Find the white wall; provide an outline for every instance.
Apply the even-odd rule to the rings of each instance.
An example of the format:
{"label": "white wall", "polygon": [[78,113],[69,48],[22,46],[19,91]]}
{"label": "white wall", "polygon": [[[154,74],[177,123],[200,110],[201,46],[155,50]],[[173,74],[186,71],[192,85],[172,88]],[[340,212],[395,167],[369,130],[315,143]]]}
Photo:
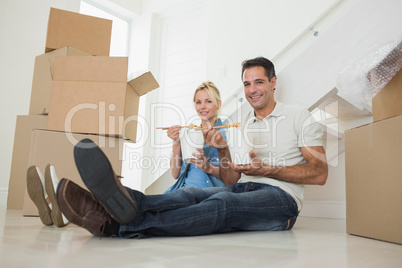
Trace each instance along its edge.
{"label": "white wall", "polygon": [[[247,0],[217,1],[211,0],[208,3],[208,22],[207,77],[213,81],[221,91],[224,101],[241,86],[241,62],[246,59],[254,58],[258,56],[264,56],[271,59],[306,29],[323,13],[339,0],[305,0],[301,1],[289,0]],[[225,67],[226,73],[225,77],[219,77],[218,72],[219,67]]]}

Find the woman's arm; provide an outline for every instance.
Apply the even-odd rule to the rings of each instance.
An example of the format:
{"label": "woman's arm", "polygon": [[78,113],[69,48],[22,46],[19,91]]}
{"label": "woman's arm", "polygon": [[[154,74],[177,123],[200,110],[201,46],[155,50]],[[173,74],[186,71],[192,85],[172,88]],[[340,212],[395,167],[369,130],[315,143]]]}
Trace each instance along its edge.
{"label": "woman's arm", "polygon": [[170,161],[171,173],[174,179],[178,179],[180,172],[182,163],[181,148],[180,140],[179,135],[181,127],[179,126],[173,126],[168,129],[167,133],[168,137],[172,139],[173,140],[172,151],[172,155]]}

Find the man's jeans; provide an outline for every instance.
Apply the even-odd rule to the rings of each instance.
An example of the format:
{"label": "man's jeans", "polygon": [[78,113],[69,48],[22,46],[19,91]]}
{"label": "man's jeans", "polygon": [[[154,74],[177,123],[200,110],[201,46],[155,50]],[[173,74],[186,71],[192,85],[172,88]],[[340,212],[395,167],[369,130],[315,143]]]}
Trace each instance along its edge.
{"label": "man's jeans", "polygon": [[159,195],[145,195],[135,190],[127,189],[138,206],[138,215],[132,222],[120,226],[119,236],[126,238],[138,238],[156,236],[191,236],[227,232],[233,230],[269,230],[274,231],[291,229],[296,221],[298,210],[297,204],[292,197],[278,187],[257,183],[250,182],[236,184],[231,186],[206,188],[184,187],[167,194]]}

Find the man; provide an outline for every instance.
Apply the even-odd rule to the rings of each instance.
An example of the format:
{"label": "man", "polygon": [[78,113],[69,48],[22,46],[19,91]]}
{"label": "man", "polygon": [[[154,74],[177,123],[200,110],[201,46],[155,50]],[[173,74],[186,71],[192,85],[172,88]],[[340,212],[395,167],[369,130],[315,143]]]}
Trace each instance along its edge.
{"label": "man", "polygon": [[276,81],[274,66],[269,60],[261,57],[243,62],[242,77],[246,98],[254,110],[241,121],[245,140],[252,141],[251,163],[246,165],[237,165],[232,163],[227,143],[215,129],[204,130],[204,138],[208,144],[217,148],[221,159],[220,177],[227,186],[203,189],[192,187],[186,187],[165,195],[145,195],[140,192],[123,187],[102,151],[91,140],[84,140],[75,145],[74,154],[77,167],[82,178],[90,193],[67,179],[61,180],[57,192],[59,205],[65,215],[71,222],[83,227],[96,236],[117,236],[126,238],[160,236],[179,236],[202,235],[239,230],[288,230],[293,227],[302,205],[304,184],[324,185],[328,174],[325,153],[322,142],[322,131],[318,123],[313,122],[308,111],[298,106],[285,105],[274,100]]}

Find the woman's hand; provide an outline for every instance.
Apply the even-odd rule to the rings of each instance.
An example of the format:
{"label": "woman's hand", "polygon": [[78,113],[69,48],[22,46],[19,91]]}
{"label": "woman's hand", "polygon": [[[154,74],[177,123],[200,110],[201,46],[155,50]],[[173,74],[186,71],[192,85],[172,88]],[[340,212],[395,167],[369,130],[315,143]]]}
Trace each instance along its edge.
{"label": "woman's hand", "polygon": [[190,162],[198,167],[204,172],[208,174],[211,174],[212,172],[212,166],[208,161],[202,148],[196,148],[199,153],[200,154],[193,153],[193,157],[194,155],[197,159],[192,158],[189,160]]}
{"label": "woman's hand", "polygon": [[170,139],[172,139],[174,144],[176,143],[180,143],[180,139],[179,134],[180,134],[181,126],[177,125],[173,125],[175,126],[172,126],[168,129],[167,134]]}

